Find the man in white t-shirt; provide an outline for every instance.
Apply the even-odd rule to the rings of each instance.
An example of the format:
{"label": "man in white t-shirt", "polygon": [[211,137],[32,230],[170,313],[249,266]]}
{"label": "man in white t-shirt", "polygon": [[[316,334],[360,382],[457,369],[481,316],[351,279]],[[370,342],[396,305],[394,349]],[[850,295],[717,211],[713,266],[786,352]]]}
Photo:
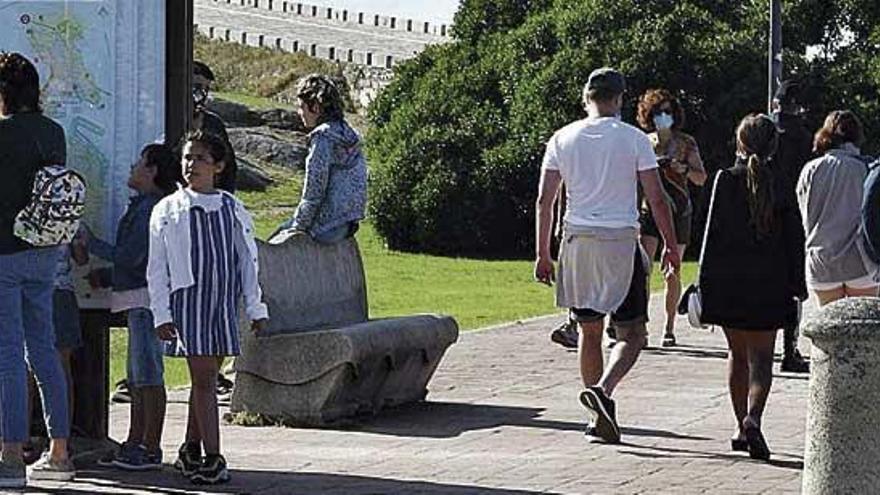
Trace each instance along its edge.
{"label": "man in white t-shirt", "polygon": [[[649,261],[638,246],[637,187],[641,185],[663,239],[662,268],[667,275],[677,272],[680,262],[670,209],[665,199],[657,169],[656,157],[649,139],[643,132],[619,120],[625,86],[624,76],[614,69],[602,68],[592,72],[584,89],[584,102],[589,116],[557,131],[548,142],[542,168],[537,207],[537,228],[535,276],[538,281],[550,285],[556,280],[556,305],[567,308],[580,325],[579,355],[581,375],[586,388],[579,399],[596,417],[589,432],[612,444],[620,441],[614,401],[610,398],[616,386],[635,363],[647,341],[648,271]],[[559,277],[555,277],[550,251],[552,206],[561,181],[567,186],[567,207],[559,256]],[[611,352],[607,369],[603,366],[602,337],[604,316],[609,313],[619,339]]]}

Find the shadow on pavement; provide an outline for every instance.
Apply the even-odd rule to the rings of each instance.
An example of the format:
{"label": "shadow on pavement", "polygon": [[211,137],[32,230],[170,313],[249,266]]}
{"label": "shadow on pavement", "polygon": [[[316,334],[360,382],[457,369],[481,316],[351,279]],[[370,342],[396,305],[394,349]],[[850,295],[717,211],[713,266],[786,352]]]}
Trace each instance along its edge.
{"label": "shadow on pavement", "polygon": [[685,357],[720,359],[727,360],[727,350],[720,348],[712,348],[700,347],[680,344],[674,347],[648,347],[643,350],[643,353],[650,354],[662,354],[677,355]]}
{"label": "shadow on pavement", "polygon": [[[761,461],[754,461],[745,453],[730,453],[707,451],[699,451],[695,450],[651,445],[643,445],[627,442],[623,442],[619,451],[622,454],[643,458],[657,459],[662,458],[669,458],[722,459],[737,461],[755,462],[765,464]],[[787,469],[802,470],[804,465],[802,460],[798,458],[790,459],[772,459],[766,463],[772,466]],[[718,445],[723,445],[720,441]]]}
{"label": "shadow on pavement", "polygon": [[[445,402],[423,402],[384,411],[381,416],[363,419],[360,424],[350,426],[346,429],[386,435],[440,438],[456,437],[466,432],[508,426],[580,432],[585,430],[586,422],[573,422],[543,419],[541,415],[545,408],[489,405]],[[682,439],[687,440],[709,440],[709,438],[684,435],[668,431],[625,426],[621,428],[623,435]]]}
{"label": "shadow on pavement", "polygon": [[809,373],[789,373],[774,373],[773,376],[774,379],[797,380],[808,381],[810,377]]}
{"label": "shadow on pavement", "polygon": [[527,495],[542,493],[533,491],[487,488],[469,485],[458,485],[336,474],[283,472],[230,469],[232,480],[227,484],[211,486],[194,485],[167,465],[161,472],[130,473],[113,470],[97,470],[79,471],[77,482],[65,484],[63,488],[56,489],[36,487],[23,493],[43,493],[75,495],[101,493],[133,493],[144,492],[171,495],[179,495],[193,493],[209,493],[249,495],[254,494],[373,494],[403,494],[418,493],[422,494],[479,495],[498,495],[502,494]]}

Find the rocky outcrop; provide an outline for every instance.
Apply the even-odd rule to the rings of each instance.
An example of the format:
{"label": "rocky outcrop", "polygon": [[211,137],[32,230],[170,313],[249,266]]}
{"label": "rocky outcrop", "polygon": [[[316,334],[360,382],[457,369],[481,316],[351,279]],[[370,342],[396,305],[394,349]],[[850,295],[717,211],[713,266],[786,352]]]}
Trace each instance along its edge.
{"label": "rocky outcrop", "polygon": [[237,154],[290,169],[299,170],[304,169],[306,156],[308,152],[306,138],[304,134],[278,130],[265,126],[253,127],[232,128],[228,129],[229,138]]}
{"label": "rocky outcrop", "polygon": [[263,169],[243,156],[237,156],[238,171],[236,177],[236,186],[238,190],[247,191],[257,191],[262,192],[275,182]]}
{"label": "rocky outcrop", "polygon": [[300,132],[306,131],[302,120],[296,112],[291,111],[279,108],[259,112],[264,125],[276,129]]}
{"label": "rocky outcrop", "polygon": [[217,98],[214,98],[208,101],[207,108],[208,110],[217,114],[224,122],[228,128],[233,127],[246,127],[262,125],[264,121],[258,112],[251,110],[247,106]]}
{"label": "rocky outcrop", "polygon": [[275,108],[267,110],[254,110],[242,104],[231,102],[218,98],[214,98],[208,102],[207,108],[221,117],[226,124],[228,128],[265,126],[277,129],[300,132],[304,132],[305,130],[302,120],[295,111],[282,108]]}

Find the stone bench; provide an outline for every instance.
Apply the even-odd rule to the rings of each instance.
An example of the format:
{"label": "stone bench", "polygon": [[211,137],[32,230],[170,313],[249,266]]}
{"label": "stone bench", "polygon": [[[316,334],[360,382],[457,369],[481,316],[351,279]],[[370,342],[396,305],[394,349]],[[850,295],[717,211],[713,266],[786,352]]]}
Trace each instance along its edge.
{"label": "stone bench", "polygon": [[425,315],[368,320],[366,287],[362,262],[356,241],[349,239],[332,246],[318,245],[305,236],[296,236],[279,245],[260,243],[260,281],[270,313],[270,324],[266,334],[255,336],[247,330],[242,330],[242,354],[235,360],[236,380],[231,405],[232,413],[253,413],[290,424],[317,426],[330,424],[350,416],[376,413],[383,408],[421,400],[426,397],[428,384],[446,349],[458,339],[458,326],[452,317]]}

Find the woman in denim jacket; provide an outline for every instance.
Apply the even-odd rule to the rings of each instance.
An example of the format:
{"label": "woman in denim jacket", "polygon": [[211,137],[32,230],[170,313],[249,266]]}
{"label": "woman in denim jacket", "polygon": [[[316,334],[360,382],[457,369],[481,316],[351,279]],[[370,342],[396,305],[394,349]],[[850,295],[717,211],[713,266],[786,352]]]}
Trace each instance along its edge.
{"label": "woman in denim jacket", "polygon": [[294,234],[307,232],[315,241],[326,244],[332,244],[351,236],[357,231],[359,222],[365,217],[367,177],[367,169],[359,135],[344,119],[342,96],[336,86],[327,76],[312,74],[301,79],[298,84],[299,113],[306,127],[312,130],[309,135],[309,153],[306,160],[306,178],[300,203],[293,217],[279,228]]}

